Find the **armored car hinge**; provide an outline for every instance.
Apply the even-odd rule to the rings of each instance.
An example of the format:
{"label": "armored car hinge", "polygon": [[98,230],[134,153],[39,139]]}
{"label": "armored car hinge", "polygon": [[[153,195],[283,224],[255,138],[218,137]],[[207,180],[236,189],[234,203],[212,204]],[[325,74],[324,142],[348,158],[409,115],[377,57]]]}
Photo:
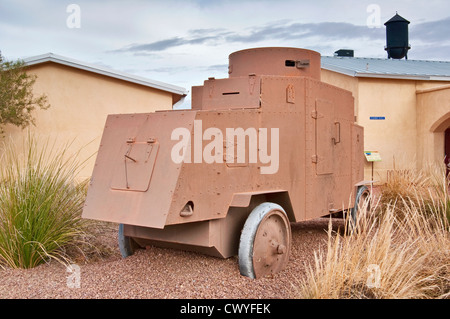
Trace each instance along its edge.
{"label": "armored car hinge", "polygon": [[309,67],[310,63],[310,60],[297,60],[296,62],[296,66],[299,70],[300,69],[304,68]]}
{"label": "armored car hinge", "polygon": [[286,89],[286,102],[289,103],[294,104],[295,102],[295,92],[294,85],[290,84],[289,83]]}
{"label": "armored car hinge", "polygon": [[335,123],[334,121],[335,127],[335,131],[336,137],[333,137],[333,141],[335,145],[341,142],[341,129],[340,122],[336,121]]}
{"label": "armored car hinge", "polygon": [[215,83],[215,78],[213,77],[209,77],[211,78],[208,78],[209,94],[210,99],[213,95]]}
{"label": "armored car hinge", "polygon": [[251,95],[253,94],[256,78],[256,74],[249,74],[249,94]]}

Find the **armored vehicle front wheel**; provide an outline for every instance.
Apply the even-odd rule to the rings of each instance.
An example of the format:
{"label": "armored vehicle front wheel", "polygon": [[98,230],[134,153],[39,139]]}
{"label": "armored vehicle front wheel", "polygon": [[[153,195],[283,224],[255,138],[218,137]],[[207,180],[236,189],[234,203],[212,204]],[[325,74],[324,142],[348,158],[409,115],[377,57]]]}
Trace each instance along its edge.
{"label": "armored vehicle front wheel", "polygon": [[261,204],[253,209],[246,221],[241,234],[238,253],[240,272],[243,275],[254,279],[277,273],[285,267],[288,261],[291,242],[291,230],[289,221],[286,213],[280,205],[273,203],[266,202]]}
{"label": "armored vehicle front wheel", "polygon": [[134,254],[136,247],[137,246],[135,242],[131,237],[127,236],[124,235],[124,224],[119,224],[118,237],[118,239],[119,249],[123,258],[125,258]]}

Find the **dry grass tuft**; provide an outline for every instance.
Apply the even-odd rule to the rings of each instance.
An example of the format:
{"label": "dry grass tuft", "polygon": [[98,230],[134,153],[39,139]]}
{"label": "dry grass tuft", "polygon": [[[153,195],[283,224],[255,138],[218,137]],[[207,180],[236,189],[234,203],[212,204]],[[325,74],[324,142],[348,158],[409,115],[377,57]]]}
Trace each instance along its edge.
{"label": "dry grass tuft", "polygon": [[439,170],[418,172],[418,174],[408,173],[399,174],[383,188],[380,202],[369,210],[362,210],[357,219],[357,232],[349,235],[347,231],[333,233],[330,220],[327,250],[315,252],[315,263],[308,266],[306,279],[302,280],[296,288],[298,298],[382,298],[387,299],[450,298],[450,265],[449,208],[448,180],[439,176]]}

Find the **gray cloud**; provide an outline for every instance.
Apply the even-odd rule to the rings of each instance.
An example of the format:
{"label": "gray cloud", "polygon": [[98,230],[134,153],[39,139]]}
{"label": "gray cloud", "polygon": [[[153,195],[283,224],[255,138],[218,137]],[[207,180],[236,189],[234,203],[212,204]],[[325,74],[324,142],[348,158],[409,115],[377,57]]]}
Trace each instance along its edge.
{"label": "gray cloud", "polygon": [[[228,72],[228,64],[217,64],[215,65],[191,67],[186,66],[182,68],[185,72],[188,71],[215,72]],[[148,68],[144,71],[155,73],[168,73],[175,74],[180,72],[180,67],[175,67],[169,66],[167,67]]]}
{"label": "gray cloud", "polygon": [[195,36],[202,36],[210,34],[225,34],[229,32],[222,28],[207,28],[205,29],[193,29],[188,31],[190,35]]}
{"label": "gray cloud", "polygon": [[205,68],[207,72],[208,71],[215,71],[224,72],[228,72],[228,64],[218,64],[216,65],[211,65]]}
{"label": "gray cloud", "polygon": [[185,39],[178,37],[168,39],[154,42],[146,44],[133,45],[120,51],[124,51],[141,52],[141,51],[148,52],[162,51],[170,48],[188,44],[202,44],[210,40],[214,40],[216,38],[212,36],[204,36],[206,37],[201,37],[190,39]]}
{"label": "gray cloud", "polygon": [[421,24],[412,25],[410,28],[410,40],[413,39],[421,40],[421,41],[429,43],[438,42],[444,42],[448,41],[449,36],[450,24],[450,17],[435,21],[421,23]]}
{"label": "gray cloud", "polygon": [[408,58],[413,59],[432,60],[445,61],[449,61],[450,44],[445,45],[441,45],[430,48],[429,44],[422,45],[422,44],[415,45],[413,43],[411,44],[412,48],[408,54]]}
{"label": "gray cloud", "polygon": [[291,40],[292,39],[303,39],[313,37],[320,37],[326,39],[332,39],[337,38],[344,39],[367,38],[372,38],[377,39],[384,36],[384,31],[380,29],[371,29],[366,26],[360,26],[342,22],[324,22],[320,23],[294,23],[286,25],[271,25],[264,27],[255,29],[247,35],[235,34],[227,37],[226,39],[231,42],[256,42],[273,39]]}
{"label": "gray cloud", "polygon": [[179,46],[187,43],[187,41],[181,38],[177,37],[169,39],[154,42],[146,44],[142,44],[132,45],[126,49],[122,49],[125,51],[137,51],[135,52],[144,51],[151,52],[158,51],[162,51],[175,46]]}
{"label": "gray cloud", "polygon": [[[262,26],[253,27],[241,32],[234,32],[224,29],[209,28],[189,30],[186,37],[176,37],[148,43],[144,44],[135,44],[127,46],[115,51],[122,52],[145,53],[157,52],[184,45],[194,45],[203,44],[212,45],[242,43],[254,43],[273,40],[294,41],[302,40],[315,37],[319,38],[320,42],[334,40],[381,40],[385,40],[385,28],[370,28],[365,26],[342,22],[301,23],[284,20]],[[410,39],[416,39],[428,43],[438,42],[448,37],[448,30],[450,30],[450,17],[445,19],[413,25],[410,29]]]}
{"label": "gray cloud", "polygon": [[188,31],[189,34],[186,38],[176,37],[171,38],[144,44],[133,44],[129,45],[117,50],[113,50],[108,52],[124,52],[147,53],[154,52],[163,51],[170,48],[185,45],[193,45],[204,44],[208,42],[215,42],[224,37],[222,36],[229,34],[229,32],[223,32],[222,29],[195,29]]}
{"label": "gray cloud", "polygon": [[215,45],[225,43],[254,43],[273,39],[282,40],[292,40],[303,39],[313,37],[320,37],[324,39],[350,39],[363,38],[380,39],[384,38],[384,29],[371,29],[365,26],[361,26],[340,22],[304,23],[290,23],[287,21],[283,21],[259,27],[254,27],[247,30],[247,32],[234,32],[223,29],[196,29],[188,31],[187,37],[175,37],[158,41],[142,44],[133,44],[114,51],[117,52],[131,52],[135,53],[140,52],[157,52],[184,45],[191,45],[206,44]]}

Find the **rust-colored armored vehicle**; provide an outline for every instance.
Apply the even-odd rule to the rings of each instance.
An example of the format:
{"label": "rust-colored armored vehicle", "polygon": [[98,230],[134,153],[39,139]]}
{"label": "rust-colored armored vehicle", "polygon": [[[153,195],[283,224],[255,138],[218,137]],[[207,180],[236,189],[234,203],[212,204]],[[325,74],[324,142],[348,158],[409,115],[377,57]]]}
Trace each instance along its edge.
{"label": "rust-colored armored vehicle", "polygon": [[124,257],[132,254],[135,248],[153,245],[191,250],[224,258],[238,255],[240,273],[253,279],[283,270],[288,261],[291,242],[290,223],[303,221],[342,211],[355,212],[359,201],[369,193],[363,182],[363,128],[354,123],[354,101],[351,93],[320,81],[320,54],[310,50],[274,47],[250,49],[232,53],[229,57],[229,79],[208,78],[203,85],[192,87],[192,109],[160,111],[146,114],[116,114],[108,115],[88,192],[82,217],[119,223],[119,247]]}

